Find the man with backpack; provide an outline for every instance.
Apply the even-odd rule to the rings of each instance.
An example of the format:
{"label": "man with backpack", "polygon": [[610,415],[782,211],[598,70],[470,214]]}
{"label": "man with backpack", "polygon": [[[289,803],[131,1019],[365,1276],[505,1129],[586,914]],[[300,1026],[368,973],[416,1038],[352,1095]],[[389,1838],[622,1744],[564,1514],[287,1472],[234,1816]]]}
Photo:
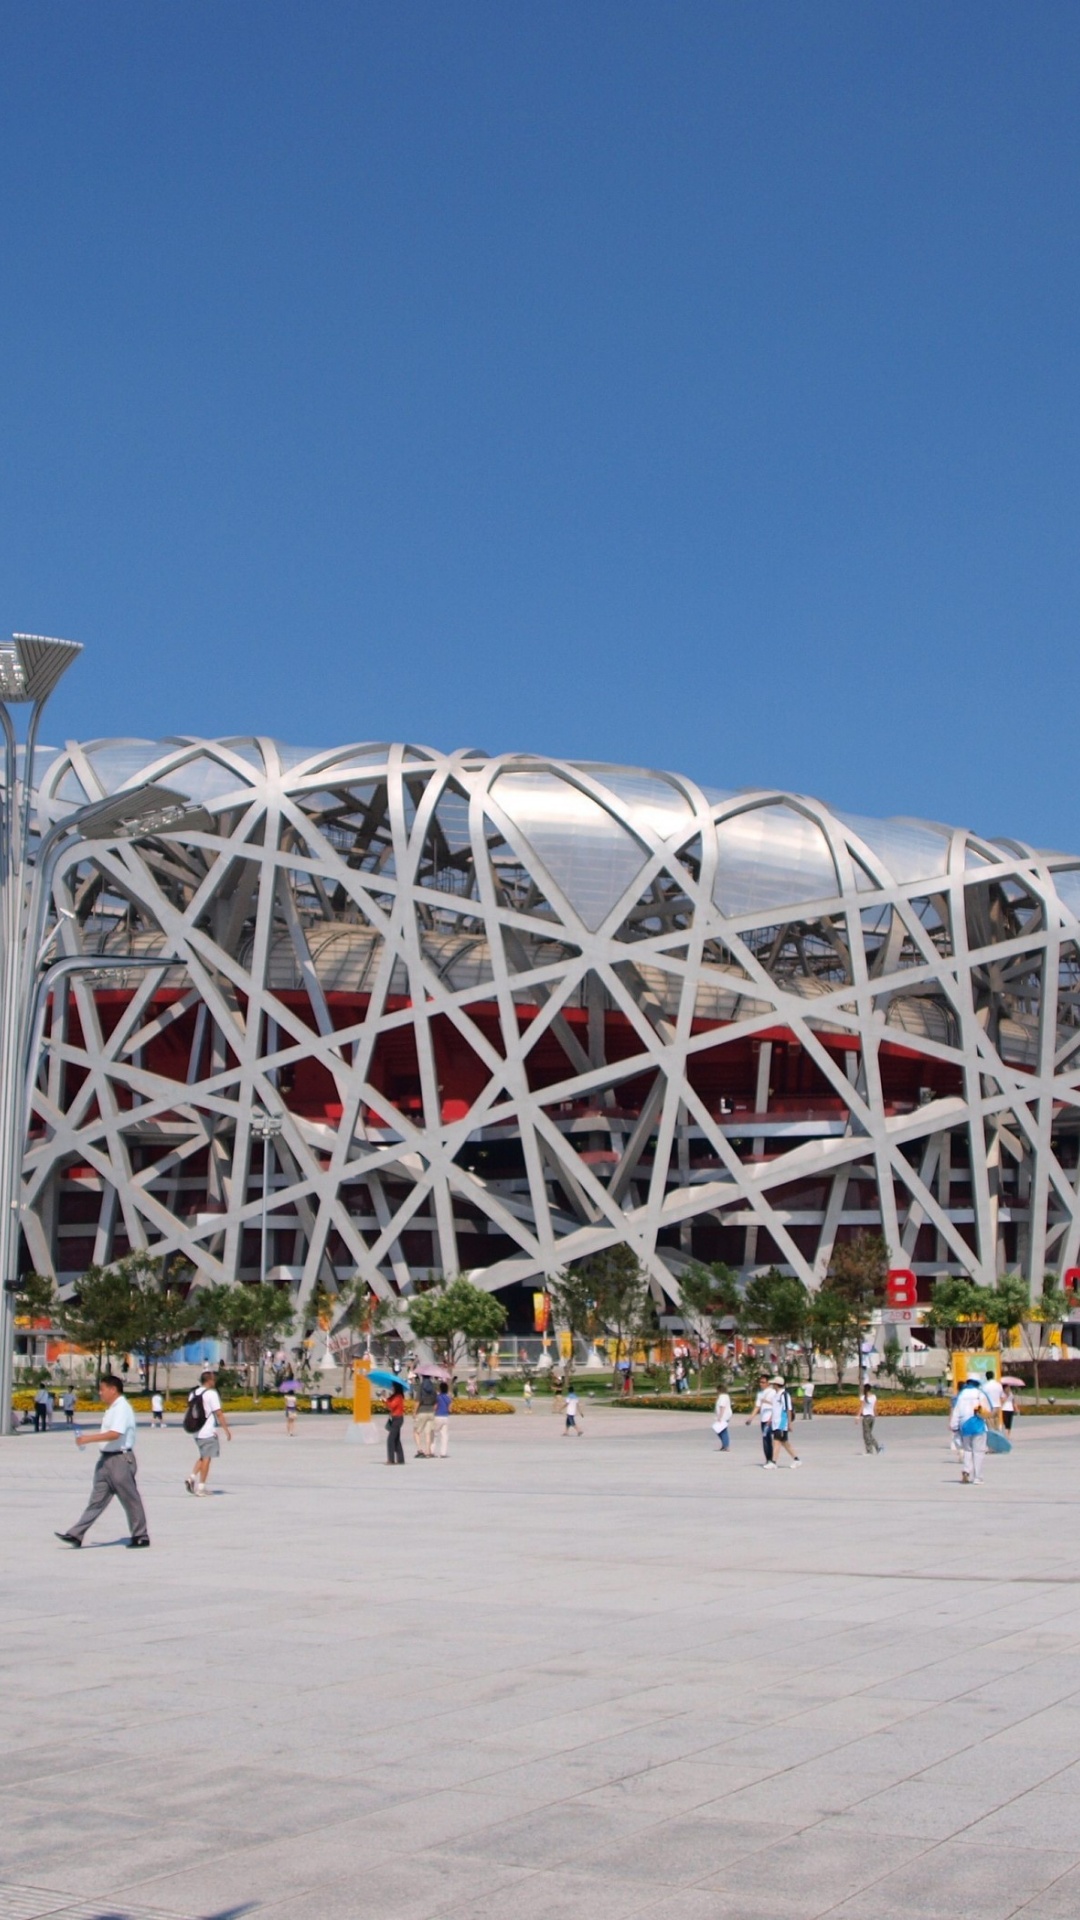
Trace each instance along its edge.
{"label": "man with backpack", "polygon": [[416,1388],[416,1408],[414,1422],[414,1435],[417,1457],[433,1457],[434,1428],[438,1391],[433,1378],[427,1374],[421,1374],[418,1378]]}
{"label": "man with backpack", "polygon": [[216,1376],[213,1368],[204,1368],[200,1378],[200,1384],[189,1396],[183,1423],[184,1430],[196,1437],[198,1457],[195,1467],[185,1479],[185,1485],[189,1493],[198,1496],[205,1495],[211,1461],[219,1456],[218,1427],[222,1427],[230,1443],[232,1435],[215,1384]]}
{"label": "man with backpack", "polygon": [[792,1447],[789,1437],[794,1417],[794,1407],[790,1393],[782,1377],[776,1375],[769,1383],[773,1393],[772,1410],[772,1441],[774,1460],[777,1450],[783,1450],[789,1457],[793,1469],[801,1465],[801,1460]]}
{"label": "man with backpack", "polygon": [[988,1425],[994,1414],[982,1381],[976,1377],[968,1377],[953,1402],[950,1415],[950,1425],[955,1444],[959,1444],[961,1452],[961,1483],[983,1485],[983,1465],[987,1450]]}

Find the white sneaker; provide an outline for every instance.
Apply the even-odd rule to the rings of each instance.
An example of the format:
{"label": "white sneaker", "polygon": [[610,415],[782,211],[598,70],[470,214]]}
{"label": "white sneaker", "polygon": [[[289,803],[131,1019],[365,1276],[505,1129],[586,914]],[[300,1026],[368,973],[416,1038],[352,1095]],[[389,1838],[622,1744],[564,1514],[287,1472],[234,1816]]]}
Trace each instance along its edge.
{"label": "white sneaker", "polygon": [[793,1469],[797,1468],[801,1466],[801,1459],[797,1458],[791,1463]]}
{"label": "white sneaker", "polygon": [[189,1494],[193,1494],[195,1490],[194,1475],[190,1474],[185,1477],[184,1484]]}
{"label": "white sneaker", "polygon": [[205,1485],[201,1482],[194,1486],[192,1490],[196,1497],[204,1497],[206,1492]]}
{"label": "white sneaker", "polygon": [[777,1463],[774,1461],[768,1461],[763,1463],[763,1467],[765,1471],[773,1470],[777,1470]]}

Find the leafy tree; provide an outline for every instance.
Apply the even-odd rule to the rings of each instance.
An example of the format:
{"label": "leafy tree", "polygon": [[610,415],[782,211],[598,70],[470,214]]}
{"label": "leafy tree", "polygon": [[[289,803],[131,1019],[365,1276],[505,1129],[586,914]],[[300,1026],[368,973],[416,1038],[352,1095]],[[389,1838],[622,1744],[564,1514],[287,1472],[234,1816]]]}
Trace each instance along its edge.
{"label": "leafy tree", "polygon": [[614,1345],[614,1367],[617,1379],[620,1360],[625,1353],[630,1357],[651,1316],[649,1310],[651,1303],[647,1271],[630,1248],[622,1244],[603,1251],[581,1264],[590,1268],[595,1288],[596,1310],[599,1323]]}
{"label": "leafy tree", "polygon": [[712,1346],[722,1320],[738,1319],[743,1305],[735,1273],[721,1261],[708,1265],[696,1263],[687,1268],[679,1278],[678,1285],[682,1317],[694,1336],[697,1344],[697,1380],[700,1387],[702,1368],[701,1356],[703,1348]]}
{"label": "leafy tree", "polygon": [[32,1324],[37,1321],[51,1319],[55,1313],[56,1297],[55,1283],[50,1276],[32,1272],[26,1274],[19,1280],[14,1297],[14,1311],[17,1317],[26,1319]]}
{"label": "leafy tree", "polygon": [[570,1354],[562,1367],[567,1387],[573,1382],[574,1344],[577,1338],[588,1339],[594,1337],[599,1325],[595,1283],[589,1261],[583,1261],[558,1274],[549,1282],[548,1291],[551,1299],[553,1320],[569,1335]]}
{"label": "leafy tree", "polygon": [[1008,1336],[1029,1317],[1031,1305],[1030,1289],[1027,1282],[1021,1275],[1013,1273],[999,1276],[987,1297],[987,1317],[997,1325],[1002,1336]]}
{"label": "leafy tree", "polygon": [[321,1280],[316,1282],[306,1304],[303,1317],[305,1335],[312,1333],[317,1326],[325,1327],[329,1325],[339,1305],[339,1296],[328,1289]]}
{"label": "leafy tree", "polygon": [[366,1338],[386,1330],[401,1313],[401,1303],[395,1298],[381,1298],[366,1281],[358,1277],[350,1291],[338,1297],[339,1325],[354,1329]]}
{"label": "leafy tree", "polygon": [[806,1365],[808,1378],[813,1379],[814,1340],[811,1325],[813,1295],[798,1276],[785,1274],[774,1266],[762,1274],[754,1276],[747,1285],[743,1306],[743,1323],[749,1328],[779,1343],[799,1347]]}
{"label": "leafy tree", "polygon": [[69,1340],[95,1355],[96,1378],[99,1382],[106,1360],[128,1352],[134,1344],[137,1327],[136,1309],[130,1276],[120,1265],[109,1268],[93,1265],[82,1275],[69,1299],[59,1301],[55,1311],[56,1322]]}
{"label": "leafy tree", "polygon": [[945,1333],[946,1347],[951,1352],[979,1346],[982,1340],[982,1328],[987,1319],[993,1317],[992,1293],[963,1275],[943,1275],[934,1284],[930,1303],[924,1315],[924,1323]]}
{"label": "leafy tree", "polygon": [[861,1343],[873,1311],[884,1302],[890,1259],[888,1246],[883,1236],[863,1230],[847,1241],[835,1244],[827,1278],[827,1288],[847,1300],[858,1319],[859,1329],[856,1346],[860,1359],[860,1377],[862,1373]]}
{"label": "leafy tree", "polygon": [[209,1337],[225,1337],[246,1369],[249,1391],[255,1394],[260,1357],[268,1345],[282,1343],[293,1330],[295,1317],[293,1304],[288,1291],[273,1285],[256,1282],[218,1285],[198,1290],[195,1303],[197,1329]]}
{"label": "leafy tree", "polygon": [[838,1242],[834,1248],[827,1279],[829,1289],[840,1294],[856,1307],[863,1319],[868,1319],[870,1312],[884,1301],[889,1265],[889,1249],[883,1236],[864,1231],[855,1235],[850,1241]]}
{"label": "leafy tree", "polygon": [[132,1322],[130,1344],[139,1355],[151,1386],[156,1389],[158,1364],[167,1360],[192,1330],[192,1308],[188,1305],[192,1267],[187,1263],[167,1265],[162,1258],[138,1250],[118,1262],[116,1270],[126,1276],[131,1292]]}
{"label": "leafy tree", "polygon": [[497,1339],[506,1324],[506,1308],[496,1297],[459,1275],[446,1284],[433,1287],[411,1297],[405,1306],[412,1332],[420,1339],[429,1342],[441,1363],[453,1372],[478,1344]]}
{"label": "leafy tree", "polygon": [[811,1295],[808,1330],[814,1345],[829,1355],[835,1369],[838,1386],[842,1384],[845,1370],[851,1357],[858,1353],[864,1322],[862,1313],[845,1294],[827,1285]]}
{"label": "leafy tree", "polygon": [[1032,1363],[1036,1405],[1040,1396],[1040,1363],[1048,1348],[1052,1331],[1066,1319],[1072,1303],[1053,1273],[1045,1273],[1042,1294],[1029,1303],[1024,1320],[1020,1324],[1025,1355]]}

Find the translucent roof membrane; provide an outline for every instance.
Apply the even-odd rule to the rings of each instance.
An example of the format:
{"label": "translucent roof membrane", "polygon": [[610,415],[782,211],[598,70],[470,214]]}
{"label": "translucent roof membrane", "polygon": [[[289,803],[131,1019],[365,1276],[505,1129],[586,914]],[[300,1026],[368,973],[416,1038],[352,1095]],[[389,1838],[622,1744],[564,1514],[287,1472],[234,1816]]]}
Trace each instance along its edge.
{"label": "translucent roof membrane", "polygon": [[502,773],[493,785],[493,797],[532,847],[541,865],[591,932],[600,926],[645,865],[646,855],[639,841],[604,808],[554,773],[526,770]]}
{"label": "translucent roof membrane", "polygon": [[775,804],[754,808],[717,823],[718,862],[713,894],[715,904],[728,916],[786,907],[812,900],[833,897],[840,891],[836,870],[825,836],[817,824],[788,806]]}
{"label": "translucent roof membrane", "polygon": [[949,835],[928,825],[896,819],[880,820],[838,811],[835,817],[855,832],[896,881],[905,884],[943,877],[948,869]]}
{"label": "translucent roof membrane", "polygon": [[633,821],[645,826],[660,838],[667,838],[683,829],[693,817],[693,810],[683,794],[670,782],[662,777],[646,772],[578,763],[587,772],[610,792]]}
{"label": "translucent roof membrane", "polygon": [[1076,918],[1080,920],[1080,867],[1069,870],[1055,872],[1052,877],[1057,895]]}
{"label": "translucent roof membrane", "polygon": [[182,760],[168,768],[168,782],[196,802],[209,804],[240,792],[250,792],[250,783],[245,775],[235,768],[224,765],[209,755],[198,753],[188,760]]}
{"label": "translucent roof membrane", "polygon": [[110,794],[123,787],[165,756],[169,750],[165,743],[149,741],[129,741],[95,747],[88,750],[86,756],[102,784],[105,793]]}

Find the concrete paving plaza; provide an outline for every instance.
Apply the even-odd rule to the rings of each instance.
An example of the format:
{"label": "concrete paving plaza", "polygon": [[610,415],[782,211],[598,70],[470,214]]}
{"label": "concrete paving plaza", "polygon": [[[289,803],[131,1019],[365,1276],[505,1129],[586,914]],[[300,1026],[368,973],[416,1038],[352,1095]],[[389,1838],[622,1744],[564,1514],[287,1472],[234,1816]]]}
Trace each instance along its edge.
{"label": "concrete paving plaza", "polygon": [[511,1418],[454,1422],[451,1458],[388,1472],[375,1451],[346,1445],[344,1421],[307,1418],[289,1441],[277,1417],[240,1418],[201,1503],[182,1488],[193,1446],[180,1429],[140,1436],[140,1475],[154,1539],[150,1553],[129,1554],[115,1505],[79,1554],[51,1537],[80,1513],[92,1465],[62,1432],[0,1446],[6,1528],[0,1919],[258,1915],[283,1920],[597,1920],[632,1915],[699,1920],[1006,1920],[1074,1920],[1080,1912],[1079,1538],[1075,1520],[1080,1421],[1023,1418],[1014,1455],[988,1462],[985,1488],[960,1487],[938,1421],[883,1421],[884,1457],[863,1456],[854,1420],[799,1425],[803,1471],[760,1472],[754,1432],[738,1424],[730,1457],[716,1454],[706,1420],[678,1414],[592,1413],[578,1442],[541,1409]]}

